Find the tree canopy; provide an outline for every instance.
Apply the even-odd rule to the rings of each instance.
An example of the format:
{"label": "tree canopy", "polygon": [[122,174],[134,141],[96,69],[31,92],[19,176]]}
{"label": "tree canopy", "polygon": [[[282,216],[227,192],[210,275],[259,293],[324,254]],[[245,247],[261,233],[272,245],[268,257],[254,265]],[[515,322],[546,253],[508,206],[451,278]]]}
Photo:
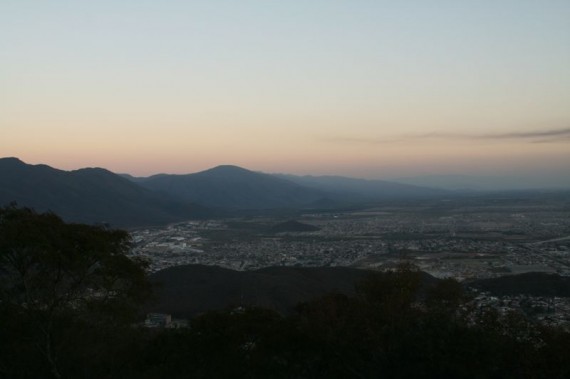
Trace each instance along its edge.
{"label": "tree canopy", "polygon": [[[131,322],[140,302],[149,294],[150,288],[144,270],[146,263],[129,259],[126,255],[130,247],[130,238],[127,232],[119,230],[110,230],[100,226],[66,223],[53,213],[37,213],[31,209],[12,206],[0,208],[0,309],[4,324],[25,322],[28,338],[27,346],[35,346],[55,377],[60,377],[59,362],[59,342],[55,337],[64,330],[81,323],[91,325],[99,324],[105,327]],[[8,356],[13,354],[5,339],[4,347]]]}

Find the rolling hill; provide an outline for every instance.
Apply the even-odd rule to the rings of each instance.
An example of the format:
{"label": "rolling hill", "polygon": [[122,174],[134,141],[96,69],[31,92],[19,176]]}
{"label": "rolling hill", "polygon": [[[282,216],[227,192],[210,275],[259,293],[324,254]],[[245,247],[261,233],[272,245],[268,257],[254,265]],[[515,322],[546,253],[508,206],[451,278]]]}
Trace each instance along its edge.
{"label": "rolling hill", "polygon": [[312,232],[320,230],[320,228],[316,226],[310,224],[302,223],[298,221],[294,220],[290,220],[275,225],[271,227],[270,232],[275,233],[293,233]]}
{"label": "rolling hill", "polygon": [[[147,312],[171,313],[177,317],[190,318],[206,311],[224,309],[243,305],[263,307],[275,310],[283,314],[288,314],[301,302],[306,302],[323,295],[331,293],[342,293],[350,296],[355,294],[355,285],[369,276],[371,271],[345,267],[269,267],[253,271],[236,271],[215,266],[193,265],[182,265],[159,271],[151,275],[151,279],[157,286],[156,300],[145,308]],[[428,274],[421,273],[421,292],[438,281]]]}
{"label": "rolling hill", "polygon": [[265,307],[287,314],[299,303],[334,291],[353,295],[355,283],[368,275],[367,271],[350,268],[337,267],[309,268],[274,267],[251,271],[236,271],[215,266],[185,265],[165,269],[152,275],[151,280],[158,284],[156,302],[148,307],[147,311],[171,313],[179,317],[191,317],[209,310],[218,310],[233,306],[247,305]]}
{"label": "rolling hill", "polygon": [[129,226],[152,225],[206,216],[210,213],[205,207],[182,203],[154,193],[128,180],[102,168],[87,168],[74,171],[58,170],[46,165],[29,165],[16,158],[1,158],[0,163],[0,207],[14,201],[20,206],[30,207],[40,211],[53,211],[68,221],[90,223],[106,222],[114,226]]}
{"label": "rolling hill", "polygon": [[102,168],[88,168],[71,171],[60,170],[44,165],[29,165],[16,158],[0,158],[0,206],[13,202],[42,211],[52,210],[68,221],[83,222],[107,222],[117,226],[158,225],[182,220],[234,214],[238,212],[286,211],[302,209],[332,209],[344,206],[379,200],[425,198],[447,195],[445,191],[390,182],[336,177],[303,177],[265,174],[230,165],[219,166],[202,172],[183,175],[160,174],[145,178],[138,178],[126,174],[118,175]]}
{"label": "rolling hill", "polygon": [[245,209],[263,209],[292,208],[309,206],[325,197],[321,191],[305,187],[287,180],[275,177],[271,175],[255,172],[235,166],[225,165],[193,174],[181,175],[172,175],[160,174],[144,179],[136,178],[137,182],[146,188],[172,196],[180,200],[196,203],[209,207],[234,210]]}

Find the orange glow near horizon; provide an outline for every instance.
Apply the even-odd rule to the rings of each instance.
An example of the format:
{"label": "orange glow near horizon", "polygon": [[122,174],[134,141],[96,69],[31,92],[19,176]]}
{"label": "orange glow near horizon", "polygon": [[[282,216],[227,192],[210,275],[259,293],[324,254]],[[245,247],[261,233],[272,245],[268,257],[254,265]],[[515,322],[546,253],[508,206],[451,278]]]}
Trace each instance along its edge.
{"label": "orange glow near horizon", "polygon": [[4,47],[0,70],[0,156],[15,156],[29,163],[42,163],[67,170],[96,166],[140,176],[162,173],[192,173],[223,164],[232,164],[258,171],[377,178],[434,174],[505,174],[536,175],[552,171],[551,179],[570,174],[570,65],[570,3],[556,2],[545,4],[521,0],[514,13],[511,5],[486,2],[434,6],[428,2],[404,6],[395,2],[369,2],[365,4],[310,2],[303,6],[289,2],[238,2],[221,5],[210,2],[174,2],[141,4],[136,1],[75,3],[54,1],[27,6],[22,1],[0,4],[0,46]]}
{"label": "orange glow near horizon", "polygon": [[103,167],[118,173],[127,173],[137,176],[148,176],[159,173],[186,174],[200,171],[222,164],[238,165],[252,170],[273,173],[284,173],[318,175],[341,175],[366,178],[376,178],[432,174],[493,174],[533,171],[539,171],[546,167],[552,170],[565,171],[570,160],[570,153],[565,143],[553,143],[469,142],[462,141],[444,142],[415,140],[410,142],[338,145],[330,142],[292,141],[284,145],[269,141],[252,140],[250,144],[242,143],[234,147],[229,143],[194,145],[183,139],[177,143],[168,144],[142,145],[121,141],[114,144],[103,144],[96,148],[89,144],[75,144],[64,149],[59,144],[45,144],[38,139],[35,151],[19,152],[17,148],[7,149],[5,156],[15,156],[31,164],[45,164],[64,170],[71,170],[87,167]]}

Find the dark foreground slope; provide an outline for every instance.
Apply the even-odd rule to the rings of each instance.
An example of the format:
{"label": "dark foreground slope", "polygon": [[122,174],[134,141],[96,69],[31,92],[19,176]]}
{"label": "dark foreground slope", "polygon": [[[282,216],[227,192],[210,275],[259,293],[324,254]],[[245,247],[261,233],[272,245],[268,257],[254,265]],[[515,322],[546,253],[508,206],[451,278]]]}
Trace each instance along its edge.
{"label": "dark foreground slope", "polygon": [[477,280],[467,284],[471,287],[481,291],[489,292],[497,296],[513,296],[520,295],[541,296],[550,297],[554,296],[561,297],[570,297],[570,277],[563,277],[555,274],[539,273],[526,273],[517,275],[509,275],[496,278]]}
{"label": "dark foreground slope", "polygon": [[300,207],[307,206],[322,199],[324,195],[319,191],[301,186],[295,183],[266,174],[255,172],[238,167],[226,165],[217,167],[198,173],[183,175],[157,175],[144,179],[135,179],[142,185],[149,189],[170,195],[182,200],[199,204],[210,207],[229,209],[267,209]]}
{"label": "dark foreground slope", "polygon": [[29,165],[15,158],[2,158],[0,162],[0,205],[16,202],[21,206],[32,207],[39,211],[51,210],[67,221],[91,223],[104,222],[119,226],[153,225],[204,216],[208,213],[204,207],[183,203],[165,198],[107,170],[99,168],[89,168],[73,171],[63,171],[44,165]]}
{"label": "dark foreground slope", "polygon": [[[128,259],[128,233],[79,224],[66,224],[54,215],[7,207],[0,210],[0,378],[36,379],[41,378],[125,379],[248,378],[363,378],[566,379],[570,377],[570,333],[565,329],[537,325],[520,313],[502,313],[492,308],[471,306],[461,284],[451,279],[440,280],[427,287],[431,279],[403,263],[396,271],[371,275],[359,283],[356,296],[329,293],[306,302],[287,315],[256,307],[207,312],[191,319],[189,328],[144,328],[135,326],[137,311],[149,294],[149,282],[142,263]],[[241,294],[249,282],[250,289],[287,302],[306,295],[311,288],[324,288],[326,283],[339,292],[355,270],[330,268],[322,269],[270,268],[251,273],[238,273],[211,267],[186,266],[167,270],[154,276],[163,278],[164,288],[172,293],[171,301],[191,303],[205,296],[210,301],[227,293],[229,286],[242,285]],[[191,292],[196,286],[205,290]],[[217,292],[211,289],[217,283]]]}
{"label": "dark foreground slope", "polygon": [[149,310],[171,313],[179,317],[191,317],[206,311],[226,308],[232,306],[248,305],[268,308],[283,312],[289,312],[296,304],[330,292],[340,292],[351,295],[354,291],[354,283],[366,276],[366,271],[349,268],[302,268],[280,267],[268,268],[255,271],[235,271],[214,266],[192,265],[183,265],[156,272],[151,278],[153,282],[159,283],[157,301]]}
{"label": "dark foreground slope", "polygon": [[[344,267],[273,267],[252,271],[235,271],[214,266],[194,265],[185,265],[162,270],[152,275],[151,280],[158,284],[156,301],[148,307],[148,311],[171,313],[178,317],[191,317],[207,311],[223,309],[234,306],[254,306],[272,309],[285,314],[291,312],[298,303],[308,301],[328,293],[339,293],[350,295],[355,294],[355,285],[369,276],[370,271]],[[430,283],[435,279],[424,273],[423,280]]]}

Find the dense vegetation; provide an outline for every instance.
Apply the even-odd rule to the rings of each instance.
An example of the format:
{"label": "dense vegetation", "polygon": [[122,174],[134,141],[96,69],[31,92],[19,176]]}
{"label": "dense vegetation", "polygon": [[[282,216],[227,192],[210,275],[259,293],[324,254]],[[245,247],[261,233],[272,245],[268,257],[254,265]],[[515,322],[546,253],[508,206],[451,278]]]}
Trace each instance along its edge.
{"label": "dense vegetation", "polygon": [[162,270],[150,275],[151,282],[156,284],[153,298],[145,307],[145,311],[173,314],[181,318],[191,318],[211,310],[221,310],[239,306],[248,306],[268,308],[283,314],[293,313],[297,304],[333,292],[355,295],[355,284],[368,276],[369,271],[346,267],[269,267],[256,270],[238,271],[216,266],[198,265],[179,265]]}
{"label": "dense vegetation", "polygon": [[[66,224],[57,216],[51,213],[39,214],[29,209],[21,209],[11,206],[0,210],[0,374],[9,377],[50,377],[76,377],[89,363],[95,364],[101,355],[98,350],[107,349],[105,335],[114,336],[114,329],[126,327],[135,316],[138,306],[149,294],[150,288],[145,273],[145,264],[128,258],[125,254],[130,247],[130,238],[127,232],[80,224]],[[82,354],[83,359],[78,358],[76,354]]]}
{"label": "dense vegetation", "polygon": [[148,283],[143,273],[144,263],[128,260],[124,255],[129,244],[128,235],[123,232],[82,225],[65,224],[53,214],[38,214],[30,210],[7,207],[0,210],[0,376],[8,378],[396,378],[566,378],[570,376],[570,362],[565,358],[570,346],[570,334],[561,330],[537,326],[518,314],[501,315],[492,309],[474,307],[464,289],[454,280],[439,281],[426,290],[420,290],[421,276],[412,266],[403,266],[395,272],[372,275],[358,285],[354,296],[330,294],[299,305],[294,314],[286,316],[261,308],[242,308],[207,313],[193,319],[189,329],[151,330],[133,326],[136,307],[148,294]]}
{"label": "dense vegetation", "polygon": [[549,297],[570,297],[570,277],[565,277],[554,274],[532,272],[515,275],[511,275],[495,278],[478,280],[468,283],[470,287],[475,288],[481,291],[489,292],[498,296],[508,296],[525,295]]}

